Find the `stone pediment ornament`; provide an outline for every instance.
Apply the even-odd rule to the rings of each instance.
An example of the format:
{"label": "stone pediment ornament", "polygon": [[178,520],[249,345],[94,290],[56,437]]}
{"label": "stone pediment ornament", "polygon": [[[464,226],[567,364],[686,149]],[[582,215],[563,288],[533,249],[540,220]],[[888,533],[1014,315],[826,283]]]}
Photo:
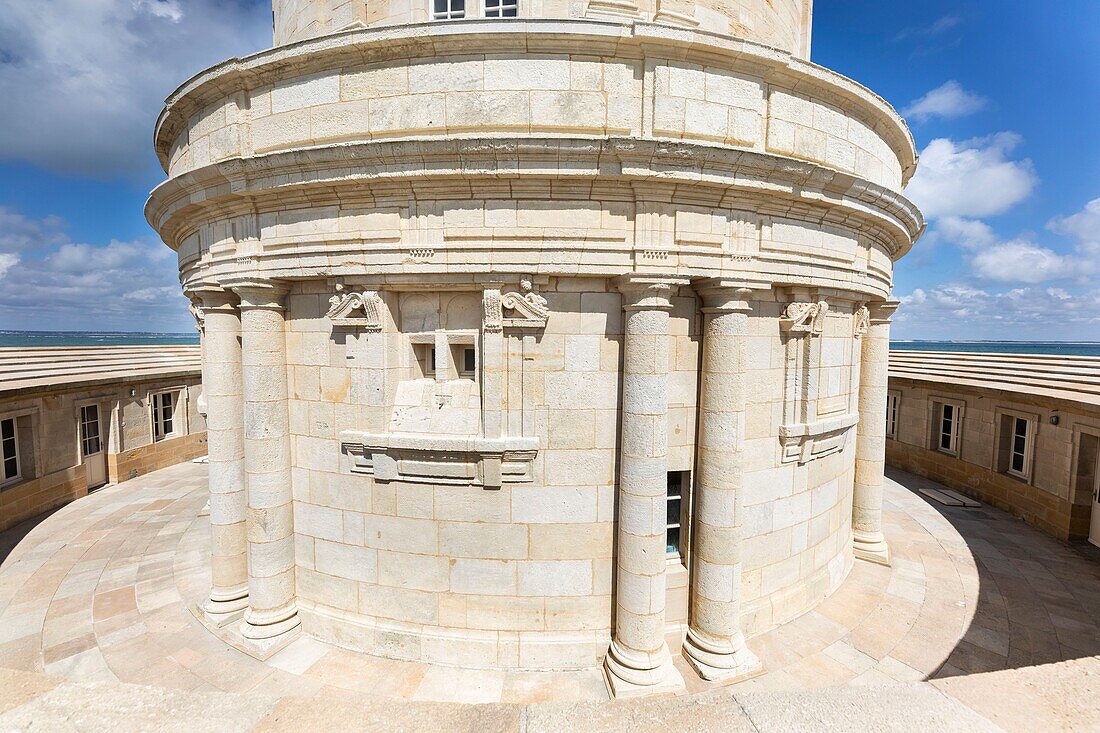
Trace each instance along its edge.
{"label": "stone pediment ornament", "polygon": [[868,333],[870,326],[870,310],[865,304],[856,311],[854,318],[854,338],[860,338]]}
{"label": "stone pediment ornament", "polygon": [[501,296],[500,304],[503,312],[502,325],[506,328],[545,328],[549,313],[546,299],[533,290],[532,280],[526,278],[520,281],[520,292],[510,292]]}
{"label": "stone pediment ornament", "polygon": [[382,301],[377,291],[348,292],[343,294],[343,285],[337,285],[337,294],[329,298],[330,308],[326,315],[332,322],[334,326],[353,327],[360,327],[370,332],[380,332],[382,328]]}
{"label": "stone pediment ornament", "polygon": [[785,331],[797,334],[810,334],[817,335],[823,332],[825,318],[829,309],[829,304],[823,300],[817,303],[799,302],[790,303],[785,310],[780,320],[780,326]]}

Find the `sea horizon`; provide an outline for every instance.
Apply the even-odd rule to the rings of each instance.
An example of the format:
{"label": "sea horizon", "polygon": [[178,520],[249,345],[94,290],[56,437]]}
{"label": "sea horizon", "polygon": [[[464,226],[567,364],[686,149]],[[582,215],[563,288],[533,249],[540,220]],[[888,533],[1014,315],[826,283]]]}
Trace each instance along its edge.
{"label": "sea horizon", "polygon": [[[198,332],[93,331],[4,330],[0,328],[0,347],[102,346],[199,344]],[[897,350],[954,351],[981,353],[1012,353],[1078,356],[1100,356],[1100,341],[1012,340],[982,339],[965,340],[947,339],[891,339],[891,348]]]}

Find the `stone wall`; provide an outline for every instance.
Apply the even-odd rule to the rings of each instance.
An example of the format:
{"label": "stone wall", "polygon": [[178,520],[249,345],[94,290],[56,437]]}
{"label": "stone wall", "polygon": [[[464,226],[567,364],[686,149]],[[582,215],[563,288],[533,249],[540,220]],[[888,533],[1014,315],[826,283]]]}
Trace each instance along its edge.
{"label": "stone wall", "polygon": [[[0,487],[0,530],[63,505],[88,493],[90,487],[86,469],[82,462],[79,421],[80,405],[95,404],[99,407],[100,435],[105,464],[104,479],[108,482],[118,482],[205,454],[206,434],[205,420],[198,410],[199,380],[193,376],[159,381],[123,382],[21,395],[17,393],[0,398],[0,418],[17,417],[22,480]],[[188,398],[176,414],[182,423],[178,429],[182,434],[159,441],[153,441],[150,394],[164,390],[177,390]]]}
{"label": "stone wall", "polygon": [[[931,386],[910,381],[892,379],[889,387],[900,395],[897,439],[887,441],[887,462],[891,466],[932,479],[1009,512],[1059,539],[1080,539],[1088,536],[1092,498],[1088,493],[1076,494],[1073,484],[1075,434],[1080,425],[1100,430],[1100,414],[1081,405],[1028,394],[943,385]],[[1037,418],[1031,477],[1025,480],[999,471],[997,465],[997,416],[1005,411]],[[932,427],[932,403],[944,399],[961,403],[964,407],[958,457],[933,450]],[[1051,416],[1057,416],[1058,425],[1051,424]]]}
{"label": "stone wall", "polygon": [[[563,0],[518,0],[518,17],[523,19],[610,18],[638,18],[742,38],[808,59],[810,46],[810,15],[812,0],[640,0],[636,2],[610,3],[605,0],[585,0],[578,2]],[[431,21],[432,0],[274,0],[274,45],[283,45],[351,29]],[[465,3],[465,19],[451,22],[468,22],[485,17],[483,5],[475,0]]]}

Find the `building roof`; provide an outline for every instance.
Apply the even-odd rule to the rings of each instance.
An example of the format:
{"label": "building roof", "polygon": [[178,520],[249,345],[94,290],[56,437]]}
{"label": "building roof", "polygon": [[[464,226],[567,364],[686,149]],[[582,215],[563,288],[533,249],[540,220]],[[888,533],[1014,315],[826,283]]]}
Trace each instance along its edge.
{"label": "building roof", "polygon": [[0,396],[9,396],[14,393],[38,392],[56,389],[112,383],[127,383],[187,376],[198,376],[201,372],[200,346],[196,345],[155,345],[151,346],[33,347],[0,348]]}
{"label": "building roof", "polygon": [[1050,355],[913,351],[891,350],[888,376],[916,381],[1028,394],[1100,407],[1100,357]]}

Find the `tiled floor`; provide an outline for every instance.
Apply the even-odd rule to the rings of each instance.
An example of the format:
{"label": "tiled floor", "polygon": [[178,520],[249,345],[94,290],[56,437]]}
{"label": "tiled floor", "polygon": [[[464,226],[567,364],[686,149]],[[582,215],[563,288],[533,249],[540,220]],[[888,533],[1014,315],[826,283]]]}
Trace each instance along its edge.
{"label": "tiled floor", "polygon": [[[232,708],[235,724],[279,726],[314,710],[313,720],[325,719],[344,704],[377,710],[378,722],[423,721],[444,714],[450,728],[470,714],[453,703],[481,703],[474,709],[499,718],[501,729],[531,728],[532,721],[575,721],[624,721],[622,703],[608,703],[599,669],[568,673],[515,673],[462,670],[372,657],[340,649],[303,636],[263,663],[230,647],[197,622],[189,609],[208,590],[208,518],[199,515],[205,500],[205,465],[183,464],[99,492],[63,508],[28,531],[21,527],[0,535],[0,555],[12,548],[0,568],[0,665],[13,680],[0,684],[0,729],[35,705],[50,710],[50,699],[93,687],[108,697],[122,694],[120,683],[155,687],[177,707],[199,695],[208,702],[207,716]],[[858,562],[842,588],[809,614],[749,642],[766,667],[762,676],[729,688],[713,688],[678,660],[691,694],[675,699],[686,705],[733,703],[759,728],[745,701],[760,700],[761,710],[791,694],[845,688],[847,692],[822,693],[855,701],[879,699],[871,688],[890,687],[900,700],[958,705],[957,717],[974,713],[1011,730],[1035,715],[1041,724],[1061,707],[1049,697],[1100,673],[1100,561],[1095,554],[1051,540],[997,510],[953,508],[931,503],[913,490],[933,484],[899,473],[887,488],[886,532],[893,552],[892,568]],[[1100,728],[1100,703],[1085,701],[1060,727]],[[1037,694],[1033,678],[1044,671],[1057,685]],[[675,703],[641,702],[632,711],[656,705],[669,717]],[[990,695],[992,689],[1015,700],[1018,710]],[[235,709],[218,694],[250,701]],[[255,719],[238,717],[246,710],[261,710]],[[154,694],[148,701],[153,716],[158,699]]]}

